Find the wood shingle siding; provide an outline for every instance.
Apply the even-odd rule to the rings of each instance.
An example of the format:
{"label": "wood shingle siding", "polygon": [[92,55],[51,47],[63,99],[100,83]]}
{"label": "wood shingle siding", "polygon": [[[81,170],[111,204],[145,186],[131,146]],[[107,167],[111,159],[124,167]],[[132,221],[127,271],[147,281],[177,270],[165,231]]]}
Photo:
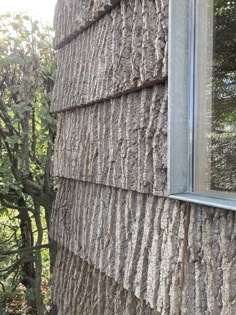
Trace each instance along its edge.
{"label": "wood shingle siding", "polygon": [[[67,249],[68,253],[62,259],[62,264],[66,264],[70,256],[89,265],[90,273],[94,268],[105,274],[104,276],[115,280],[120,286],[140,299],[145,301],[160,314],[179,314],[178,310],[187,315],[205,314],[235,314],[236,309],[234,299],[236,288],[234,284],[236,273],[236,251],[235,228],[235,212],[233,212],[187,204],[161,197],[87,183],[62,179],[54,210],[52,236],[62,247]],[[66,283],[74,283],[74,291],[78,284],[74,278],[73,274],[77,269],[70,264],[66,267],[71,270],[65,278]],[[78,291],[78,298],[77,303],[71,288],[72,297],[79,306],[79,300],[83,295],[85,300],[91,298],[91,292]],[[103,304],[107,303],[106,296],[102,296]],[[80,276],[88,277],[85,271]],[[104,286],[101,279],[99,285]],[[125,313],[110,313],[114,314],[127,314]],[[81,314],[93,314],[85,312]]]}
{"label": "wood shingle siding", "polygon": [[124,289],[123,286],[118,283],[113,279],[106,276],[106,274],[101,272],[76,255],[70,252],[65,249],[61,248],[58,253],[56,265],[58,266],[54,285],[55,289],[53,298],[56,302],[59,310],[58,315],[81,315],[85,314],[104,315],[110,315],[114,314],[125,315],[158,315],[157,311],[153,309],[144,301],[139,299],[131,292]]}
{"label": "wood shingle siding", "polygon": [[61,111],[111,98],[158,82],[164,82],[167,75],[167,6],[161,1],[141,1],[123,1],[111,11],[59,50],[58,55],[58,68],[56,84],[54,90],[54,98],[52,111]]}
{"label": "wood shingle siding", "polygon": [[171,200],[167,197],[167,111],[168,99],[167,90],[168,0],[58,0],[55,19],[56,33],[56,45],[58,49],[58,70],[52,112],[59,112],[53,167],[53,173],[61,178],[52,218],[51,236],[58,242],[59,248],[55,270],[53,293],[53,300],[58,306],[58,315],[236,315],[236,212],[217,209]]}
{"label": "wood shingle siding", "polygon": [[163,196],[166,192],[166,162],[167,128],[167,90],[165,86],[156,85],[149,88],[100,103],[59,114],[58,131],[56,142],[53,172],[55,176],[69,178],[137,191]]}
{"label": "wood shingle siding", "polygon": [[54,23],[54,27],[56,31],[55,42],[55,47],[60,48],[66,44],[73,38],[90,26],[117,5],[121,0],[65,0],[58,0],[55,10]]}

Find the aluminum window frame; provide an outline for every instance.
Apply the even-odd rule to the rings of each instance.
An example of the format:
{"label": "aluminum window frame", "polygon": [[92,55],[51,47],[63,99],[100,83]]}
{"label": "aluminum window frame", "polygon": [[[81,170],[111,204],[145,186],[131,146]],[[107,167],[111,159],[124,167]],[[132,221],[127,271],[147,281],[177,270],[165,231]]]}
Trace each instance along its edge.
{"label": "aluminum window frame", "polygon": [[196,0],[170,0],[169,7],[169,54],[168,71],[169,75],[168,86],[168,143],[167,166],[167,189],[169,198],[191,202],[203,205],[232,210],[236,211],[236,199],[219,197],[208,194],[198,194],[193,192],[193,171],[194,167],[193,163],[194,149],[193,141],[194,125],[194,116],[195,62],[196,49],[195,44],[195,38],[196,4]]}

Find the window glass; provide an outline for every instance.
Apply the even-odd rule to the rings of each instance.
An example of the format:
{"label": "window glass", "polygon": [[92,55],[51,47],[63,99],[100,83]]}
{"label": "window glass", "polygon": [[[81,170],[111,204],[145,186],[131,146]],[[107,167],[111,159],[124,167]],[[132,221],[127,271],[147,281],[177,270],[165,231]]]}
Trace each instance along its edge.
{"label": "window glass", "polygon": [[218,0],[196,0],[195,52],[194,83],[194,115],[193,119],[194,123],[193,151],[194,161],[193,188],[194,192],[210,194],[225,197],[235,197],[236,187],[236,1]]}

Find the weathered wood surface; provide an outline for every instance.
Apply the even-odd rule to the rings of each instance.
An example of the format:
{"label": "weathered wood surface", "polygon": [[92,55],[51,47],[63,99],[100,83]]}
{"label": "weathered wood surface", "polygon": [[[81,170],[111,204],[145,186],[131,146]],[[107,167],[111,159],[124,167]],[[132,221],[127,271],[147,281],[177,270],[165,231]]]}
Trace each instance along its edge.
{"label": "weathered wood surface", "polygon": [[121,0],[119,4],[105,0],[87,1],[59,0],[55,22],[57,29],[56,46],[60,46],[58,60],[58,73],[54,96],[53,111],[66,111],[59,115],[58,132],[55,151],[54,174],[60,176],[60,186],[53,212],[51,234],[64,249],[59,250],[55,272],[53,299],[59,309],[59,315],[125,315],[232,315],[236,314],[236,212],[210,208],[171,200],[164,197],[166,190],[166,146],[167,94],[164,85],[167,79],[167,0]]}
{"label": "weathered wood surface", "polygon": [[79,257],[70,252],[65,249],[60,249],[57,257],[53,290],[53,301],[58,305],[58,315],[126,315],[159,315],[156,311],[151,309],[150,306],[143,301],[137,299],[134,294],[126,290],[113,279],[106,276],[106,274],[100,272]]}
{"label": "weathered wood surface", "polygon": [[63,113],[59,114],[58,131],[55,148],[53,172],[55,176],[69,178],[137,191],[162,196],[166,194],[166,178],[167,114],[167,87],[158,85],[114,99]]}
{"label": "weathered wood surface", "polygon": [[123,1],[111,11],[105,15],[97,22],[93,24],[69,43],[60,49],[58,53],[58,66],[56,84],[54,90],[54,99],[51,110],[54,111],[60,111],[79,106],[89,104],[123,94],[127,93],[133,90],[165,80],[167,76],[167,5],[165,1],[135,1]]}
{"label": "weathered wood surface", "polygon": [[[53,218],[53,237],[63,246],[83,259],[101,272],[114,279],[140,299],[148,302],[152,308],[156,309],[157,314],[216,315],[236,314],[236,229],[235,212],[222,210],[176,202],[160,197],[112,188],[99,185],[63,179],[56,199]],[[71,275],[66,278],[73,283],[73,268],[70,264]],[[75,299],[75,291],[70,291],[68,298]],[[62,268],[66,268],[67,256],[61,262]],[[89,304],[91,289],[85,298]]]}
{"label": "weathered wood surface", "polygon": [[85,29],[95,22],[114,7],[114,6],[120,2],[120,0],[62,0],[58,0],[56,5],[54,17],[55,39],[55,47],[59,48],[63,46]]}

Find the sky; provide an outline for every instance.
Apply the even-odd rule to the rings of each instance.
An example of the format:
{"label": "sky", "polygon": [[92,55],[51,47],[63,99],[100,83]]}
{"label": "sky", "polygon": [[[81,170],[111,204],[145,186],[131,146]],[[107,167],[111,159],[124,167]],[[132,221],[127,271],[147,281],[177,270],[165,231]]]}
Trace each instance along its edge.
{"label": "sky", "polygon": [[0,14],[4,14],[8,11],[16,13],[23,12],[28,14],[28,15],[33,17],[38,20],[44,24],[46,23],[50,25],[51,26],[53,26],[53,21],[54,11],[55,5],[57,0],[0,0]]}

